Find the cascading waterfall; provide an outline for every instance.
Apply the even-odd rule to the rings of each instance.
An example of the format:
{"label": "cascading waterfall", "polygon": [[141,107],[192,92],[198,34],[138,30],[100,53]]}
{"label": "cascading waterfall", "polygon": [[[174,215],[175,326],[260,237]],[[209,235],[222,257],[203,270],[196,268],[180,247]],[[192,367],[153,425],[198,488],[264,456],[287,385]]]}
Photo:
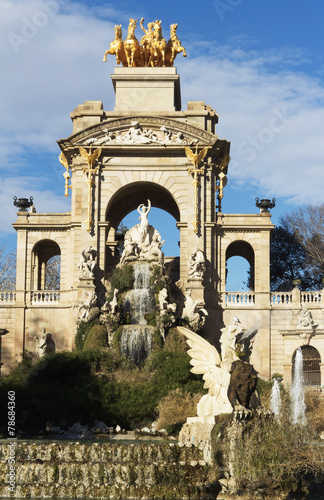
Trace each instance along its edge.
{"label": "cascading waterfall", "polygon": [[271,410],[274,414],[277,420],[280,420],[281,402],[280,385],[278,379],[274,378],[273,380],[272,393],[271,391],[270,406]]}
{"label": "cascading waterfall", "polygon": [[151,351],[153,346],[153,339],[152,335],[154,331],[154,327],[145,325],[124,325],[123,327],[120,344],[120,348],[122,353],[129,359],[139,366]]}
{"label": "cascading waterfall", "polygon": [[147,323],[145,316],[154,306],[154,294],[152,298],[152,294],[150,288],[150,266],[148,262],[141,262],[134,264],[134,282],[133,289],[126,293],[124,303],[125,310],[129,312],[130,318],[132,324],[146,325]]}
{"label": "cascading waterfall", "polygon": [[293,377],[291,391],[291,402],[292,422],[293,424],[306,425],[306,421],[305,410],[306,410],[305,399],[304,383],[303,374],[303,357],[302,352],[299,347],[296,352],[294,367]]}
{"label": "cascading waterfall", "polygon": [[139,366],[151,351],[153,346],[153,334],[156,328],[148,325],[144,315],[153,311],[155,306],[154,293],[151,289],[150,284],[151,275],[149,262],[134,262],[134,282],[133,289],[127,292],[124,299],[124,306],[125,310],[130,316],[130,325],[124,325],[122,331],[120,345],[121,352],[129,359]]}

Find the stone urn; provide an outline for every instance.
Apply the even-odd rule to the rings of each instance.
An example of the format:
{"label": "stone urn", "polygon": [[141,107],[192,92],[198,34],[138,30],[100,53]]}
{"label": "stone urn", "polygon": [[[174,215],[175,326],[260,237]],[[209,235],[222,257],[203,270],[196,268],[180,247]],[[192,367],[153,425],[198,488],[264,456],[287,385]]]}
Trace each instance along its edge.
{"label": "stone urn", "polygon": [[30,197],[29,201],[27,198],[19,198],[18,200],[16,196],[13,198],[14,200],[13,204],[21,211],[26,212],[28,208],[30,208],[33,204],[33,197]]}
{"label": "stone urn", "polygon": [[275,207],[275,203],[276,199],[274,198],[273,197],[272,201],[269,199],[261,199],[260,202],[258,196],[256,199],[256,206],[260,209],[260,213],[265,212],[269,212],[269,210]]}

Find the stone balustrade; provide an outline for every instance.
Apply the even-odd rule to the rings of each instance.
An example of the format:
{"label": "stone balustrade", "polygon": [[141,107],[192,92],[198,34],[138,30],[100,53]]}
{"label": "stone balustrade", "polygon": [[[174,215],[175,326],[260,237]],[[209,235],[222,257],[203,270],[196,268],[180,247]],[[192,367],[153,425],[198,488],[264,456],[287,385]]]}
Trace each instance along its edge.
{"label": "stone balustrade", "polygon": [[[321,290],[317,291],[299,291],[297,288],[292,291],[286,292],[270,292],[269,299],[269,304],[271,308],[280,307],[289,307],[293,305],[297,306],[316,306],[323,303],[323,293]],[[254,306],[256,305],[259,294],[254,292],[226,292],[222,294],[222,303],[224,303],[226,307],[233,307]]]}
{"label": "stone balustrade", "polygon": [[309,304],[313,304],[322,303],[323,297],[323,292],[321,291],[309,291],[305,292],[301,292],[301,304],[304,305]]}
{"label": "stone balustrade", "polygon": [[271,293],[270,294],[270,304],[273,308],[274,306],[291,305],[293,302],[293,296],[292,292],[273,292]]}
{"label": "stone balustrade", "polygon": [[0,291],[0,308],[2,303],[8,304],[13,303],[16,301],[16,292],[14,291]]}
{"label": "stone balustrade", "polygon": [[32,305],[39,304],[43,305],[44,304],[52,304],[59,303],[60,301],[60,292],[58,291],[32,291],[31,294],[31,303]]}
{"label": "stone balustrade", "polygon": [[225,295],[225,305],[228,306],[243,306],[245,305],[249,306],[253,306],[255,303],[255,293],[251,292],[226,292]]}

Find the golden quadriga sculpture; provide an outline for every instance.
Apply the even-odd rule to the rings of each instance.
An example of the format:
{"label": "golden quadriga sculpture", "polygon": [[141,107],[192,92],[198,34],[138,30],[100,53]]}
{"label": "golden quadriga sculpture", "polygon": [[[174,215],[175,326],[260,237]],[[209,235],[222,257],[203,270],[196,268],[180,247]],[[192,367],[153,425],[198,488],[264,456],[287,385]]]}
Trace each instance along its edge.
{"label": "golden quadriga sculpture", "polygon": [[115,39],[110,43],[110,47],[105,53],[103,61],[107,62],[107,54],[115,55],[117,63],[127,67],[172,67],[175,59],[178,53],[183,52],[183,57],[187,56],[185,49],[181,46],[181,42],[176,33],[178,25],[173,23],[170,27],[170,38],[168,42],[163,37],[162,32],[161,21],[156,20],[155,22],[148,23],[147,30],[143,25],[144,21],[143,17],[140,21],[140,26],[144,34],[139,43],[135,35],[135,31],[137,24],[137,20],[130,19],[127,36],[125,40],[122,39],[122,32],[121,25],[116,25],[114,29],[115,33]]}

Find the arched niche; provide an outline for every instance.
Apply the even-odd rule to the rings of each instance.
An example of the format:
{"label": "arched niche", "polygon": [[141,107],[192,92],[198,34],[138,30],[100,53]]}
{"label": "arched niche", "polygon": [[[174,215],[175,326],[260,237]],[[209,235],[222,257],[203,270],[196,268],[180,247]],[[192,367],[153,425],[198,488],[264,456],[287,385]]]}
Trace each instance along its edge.
{"label": "arched niche", "polygon": [[[228,245],[226,252],[226,270],[227,268],[229,259],[233,257],[240,257],[246,260],[249,265],[250,269],[250,290],[255,290],[255,256],[253,248],[250,244],[243,240],[236,240]],[[226,282],[228,277],[226,272]]]}
{"label": "arched niche", "polygon": [[33,248],[31,261],[32,265],[31,282],[32,286],[31,287],[32,290],[48,290],[59,289],[60,285],[60,261],[61,251],[59,245],[54,241],[47,238],[36,243]]}
{"label": "arched niche", "polygon": [[[168,190],[158,184],[150,182],[134,182],[118,190],[111,199],[107,206],[105,219],[110,223],[107,230],[106,242],[105,269],[105,279],[108,280],[113,268],[115,267],[118,261],[118,241],[122,236],[116,233],[117,228],[120,222],[130,213],[138,208],[142,203],[146,204],[148,199],[150,200],[152,207],[158,208],[167,211],[178,222],[180,222],[180,211],[177,202]],[[176,265],[179,266],[179,259],[177,259]]]}
{"label": "arched niche", "polygon": [[175,218],[178,223],[180,220],[180,211],[174,198],[168,190],[158,184],[147,182],[134,182],[136,183],[131,183],[117,191],[108,204],[106,212],[106,220],[110,222],[110,226],[116,229],[121,220],[128,214],[137,208],[141,204],[150,199],[152,206],[166,211]]}
{"label": "arched niche", "polygon": [[[314,347],[309,345],[305,345],[300,347],[303,357],[303,376],[305,385],[312,386],[321,386],[321,369],[320,371],[321,363],[321,357],[319,351]],[[292,356],[292,379],[294,373],[296,353],[297,349]]]}

